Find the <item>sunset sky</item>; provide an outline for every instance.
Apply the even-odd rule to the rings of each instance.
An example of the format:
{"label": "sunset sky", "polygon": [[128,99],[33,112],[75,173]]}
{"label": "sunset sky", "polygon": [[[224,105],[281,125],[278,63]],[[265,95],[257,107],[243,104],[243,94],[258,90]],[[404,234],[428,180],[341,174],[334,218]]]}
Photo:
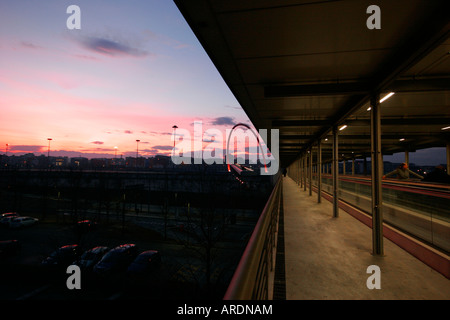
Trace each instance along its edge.
{"label": "sunset sky", "polygon": [[[97,157],[114,154],[114,147],[117,146],[117,155],[136,155],[136,139],[140,139],[139,154],[145,156],[168,153],[173,145],[171,138],[173,124],[191,131],[193,121],[202,121],[205,130],[211,126],[224,130],[239,122],[250,123],[247,117],[217,71],[173,2],[157,0],[147,1],[60,1],[12,1],[0,0],[0,153],[4,153],[8,143],[8,154],[47,153],[47,138],[51,138],[51,155],[57,155]],[[65,24],[71,14],[65,13],[70,4],[77,4],[81,10],[81,30],[69,30]]]}

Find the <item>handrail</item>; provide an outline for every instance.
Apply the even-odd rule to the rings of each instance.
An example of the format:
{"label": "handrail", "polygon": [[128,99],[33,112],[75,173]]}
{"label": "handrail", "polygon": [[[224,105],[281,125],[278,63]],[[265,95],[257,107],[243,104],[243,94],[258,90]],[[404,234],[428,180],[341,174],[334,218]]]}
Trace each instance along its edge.
{"label": "handrail", "polygon": [[272,260],[273,254],[273,249],[275,246],[275,235],[277,228],[281,197],[282,187],[282,179],[280,175],[255,227],[225,294],[224,300],[253,300],[268,299],[269,272],[273,270]]}

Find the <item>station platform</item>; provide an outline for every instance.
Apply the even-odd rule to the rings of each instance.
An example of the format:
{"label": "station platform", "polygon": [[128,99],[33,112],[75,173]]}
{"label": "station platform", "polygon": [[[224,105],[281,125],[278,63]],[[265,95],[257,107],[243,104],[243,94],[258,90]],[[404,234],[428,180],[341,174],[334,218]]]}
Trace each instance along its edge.
{"label": "station platform", "polygon": [[[389,240],[384,237],[384,256],[372,256],[372,229],[339,208],[339,217],[334,218],[332,204],[324,199],[318,204],[316,192],[309,196],[309,190],[305,191],[290,178],[285,176],[283,183],[285,281],[286,293],[286,300],[450,300],[450,280],[440,273],[431,268]],[[368,289],[366,282],[373,272],[367,273],[367,268],[372,265],[380,267],[380,289]]]}

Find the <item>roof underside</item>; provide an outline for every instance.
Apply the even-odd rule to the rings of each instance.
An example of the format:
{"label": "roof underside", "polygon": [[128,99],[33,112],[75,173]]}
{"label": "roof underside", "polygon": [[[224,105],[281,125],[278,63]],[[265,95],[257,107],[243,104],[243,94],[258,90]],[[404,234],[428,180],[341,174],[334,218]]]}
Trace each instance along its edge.
{"label": "roof underside", "polygon": [[318,142],[322,140],[324,162],[331,157],[331,139],[325,140],[335,126],[346,124],[347,128],[339,133],[339,154],[346,158],[370,156],[370,114],[368,110],[370,98],[376,94],[382,96],[391,91],[396,94],[381,104],[383,154],[444,146],[450,142],[450,130],[441,130],[450,125],[450,20],[445,1],[407,0],[393,0],[376,1],[381,10],[381,29],[368,30],[366,23],[371,14],[365,13],[373,1],[355,0],[330,1],[308,0],[260,0],[256,1],[218,0],[174,0],[202,45],[256,129],[279,129],[281,166],[286,166]]}

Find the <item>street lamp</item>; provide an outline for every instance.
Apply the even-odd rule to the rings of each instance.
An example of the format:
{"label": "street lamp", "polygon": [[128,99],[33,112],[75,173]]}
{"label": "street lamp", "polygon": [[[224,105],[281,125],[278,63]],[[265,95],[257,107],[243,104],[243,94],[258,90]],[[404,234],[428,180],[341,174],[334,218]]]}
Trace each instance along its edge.
{"label": "street lamp", "polygon": [[175,139],[176,129],[178,128],[175,124],[172,128],[174,129],[174,134],[173,132],[174,136],[174,149],[175,147]]}
{"label": "street lamp", "polygon": [[136,166],[137,168],[138,154],[138,147],[140,140],[136,140],[137,144],[136,155]]}
{"label": "street lamp", "polygon": [[48,139],[48,157],[49,159],[50,147],[50,141],[52,141],[52,138],[48,138],[47,141]]}
{"label": "street lamp", "polygon": [[115,160],[117,157],[117,151],[118,147],[116,146],[114,147],[115,151]]}

